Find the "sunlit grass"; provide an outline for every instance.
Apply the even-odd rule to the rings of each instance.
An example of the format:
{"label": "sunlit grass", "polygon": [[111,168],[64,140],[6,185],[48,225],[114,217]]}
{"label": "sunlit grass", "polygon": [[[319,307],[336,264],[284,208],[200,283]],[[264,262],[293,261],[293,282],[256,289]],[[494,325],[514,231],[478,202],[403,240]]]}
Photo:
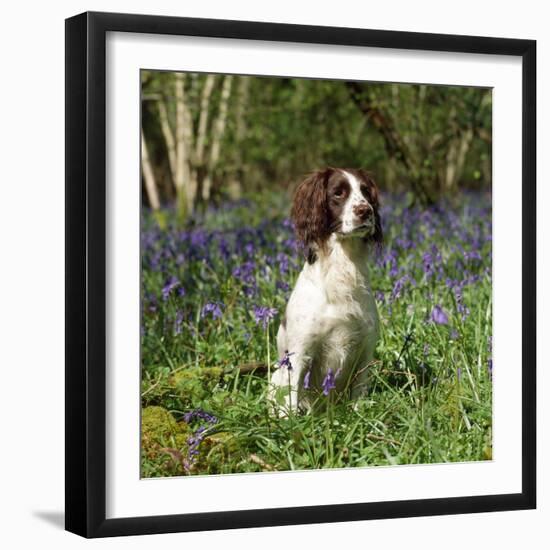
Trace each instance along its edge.
{"label": "sunlit grass", "polygon": [[[191,227],[180,229],[170,223],[161,232],[146,212],[142,241],[142,400],[144,427],[142,442],[142,473],[144,477],[196,474],[330,468],[483,460],[491,459],[492,380],[491,349],[491,217],[489,196],[473,195],[458,203],[448,202],[432,209],[406,208],[403,199],[386,199],[383,215],[387,243],[380,254],[372,259],[372,284],[377,297],[382,328],[375,361],[370,367],[370,393],[357,403],[333,400],[317,414],[293,414],[281,420],[272,416],[266,397],[268,374],[277,359],[275,337],[279,319],[302,262],[282,208],[274,202],[247,202],[207,212]],[[214,420],[190,419],[184,414],[199,410],[214,416]],[[257,315],[260,307],[278,310],[265,324]]]}

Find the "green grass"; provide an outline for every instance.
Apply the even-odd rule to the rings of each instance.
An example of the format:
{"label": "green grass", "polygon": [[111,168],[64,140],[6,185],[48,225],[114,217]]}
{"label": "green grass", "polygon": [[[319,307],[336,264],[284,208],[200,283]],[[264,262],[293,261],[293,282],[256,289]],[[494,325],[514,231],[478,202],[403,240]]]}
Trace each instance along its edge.
{"label": "green grass", "polygon": [[[194,227],[181,230],[170,224],[166,230],[157,229],[148,213],[144,218],[142,285],[142,477],[147,477],[474,461],[492,459],[492,371],[488,368],[492,318],[490,264],[490,211],[486,197],[472,196],[466,205],[449,203],[426,214],[419,209],[408,209],[401,199],[393,199],[384,212],[387,248],[372,270],[373,287],[379,295],[381,337],[370,372],[369,395],[357,402],[330,400],[323,413],[293,414],[282,420],[271,415],[266,396],[268,388],[267,365],[274,369],[277,354],[275,344],[278,316],[265,328],[254,319],[253,305],[273,307],[281,314],[302,262],[293,248],[291,228],[282,223],[279,204],[246,204],[207,213]],[[216,416],[215,424],[196,419],[186,423],[183,415],[198,408]],[[436,324],[429,319],[435,304],[441,305],[448,317],[448,324]],[[191,457],[189,439],[201,426],[205,428],[196,447],[198,454]],[[424,254],[431,249],[435,273],[428,276],[423,268]],[[221,317],[202,312],[206,303],[220,303]],[[447,280],[464,281],[458,298]],[[162,293],[169,277],[177,278],[169,292]],[[403,235],[416,244],[394,244]],[[396,282],[405,275],[404,287],[396,294]],[[479,252],[479,258],[465,259],[464,252]],[[244,275],[237,268],[250,261]]]}

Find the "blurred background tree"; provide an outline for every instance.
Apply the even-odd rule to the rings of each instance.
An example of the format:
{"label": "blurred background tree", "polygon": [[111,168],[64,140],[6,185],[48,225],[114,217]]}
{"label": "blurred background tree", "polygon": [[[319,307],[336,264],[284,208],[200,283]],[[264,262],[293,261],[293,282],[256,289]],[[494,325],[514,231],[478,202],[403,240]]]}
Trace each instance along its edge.
{"label": "blurred background tree", "polygon": [[156,211],[166,204],[176,203],[181,220],[212,202],[265,190],[290,191],[305,173],[324,166],[362,167],[372,171],[383,190],[409,192],[412,199],[427,205],[442,194],[456,193],[461,188],[480,189],[491,186],[492,98],[490,89],[448,86],[370,83],[272,77],[256,77],[187,73],[142,71],[142,183],[144,203]]}

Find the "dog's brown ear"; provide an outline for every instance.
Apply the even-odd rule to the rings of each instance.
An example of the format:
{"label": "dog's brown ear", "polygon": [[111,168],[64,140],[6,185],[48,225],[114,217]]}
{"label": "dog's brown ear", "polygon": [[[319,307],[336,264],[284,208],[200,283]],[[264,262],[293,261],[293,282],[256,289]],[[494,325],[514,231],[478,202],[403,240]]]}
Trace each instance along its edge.
{"label": "dog's brown ear", "polygon": [[331,168],[314,172],[306,177],[298,186],[294,195],[291,213],[291,218],[294,225],[297,238],[306,250],[311,250],[313,245],[322,248],[330,234],[328,215],[327,192],[327,182],[332,170]]}
{"label": "dog's brown ear", "polygon": [[380,208],[379,189],[371,173],[367,172],[366,170],[360,169],[358,172],[367,185],[369,198],[368,200],[372,207],[374,212],[375,224],[375,231],[367,240],[381,246],[383,242],[383,234],[380,213]]}

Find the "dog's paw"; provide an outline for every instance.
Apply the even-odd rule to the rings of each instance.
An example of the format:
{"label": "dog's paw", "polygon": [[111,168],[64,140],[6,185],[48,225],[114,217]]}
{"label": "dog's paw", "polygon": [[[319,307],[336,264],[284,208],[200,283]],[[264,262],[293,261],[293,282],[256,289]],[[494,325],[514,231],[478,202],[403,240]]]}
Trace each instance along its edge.
{"label": "dog's paw", "polygon": [[288,389],[284,388],[276,388],[271,394],[269,399],[270,405],[270,411],[273,416],[279,418],[287,418],[297,413],[298,411],[296,395],[288,395]]}

